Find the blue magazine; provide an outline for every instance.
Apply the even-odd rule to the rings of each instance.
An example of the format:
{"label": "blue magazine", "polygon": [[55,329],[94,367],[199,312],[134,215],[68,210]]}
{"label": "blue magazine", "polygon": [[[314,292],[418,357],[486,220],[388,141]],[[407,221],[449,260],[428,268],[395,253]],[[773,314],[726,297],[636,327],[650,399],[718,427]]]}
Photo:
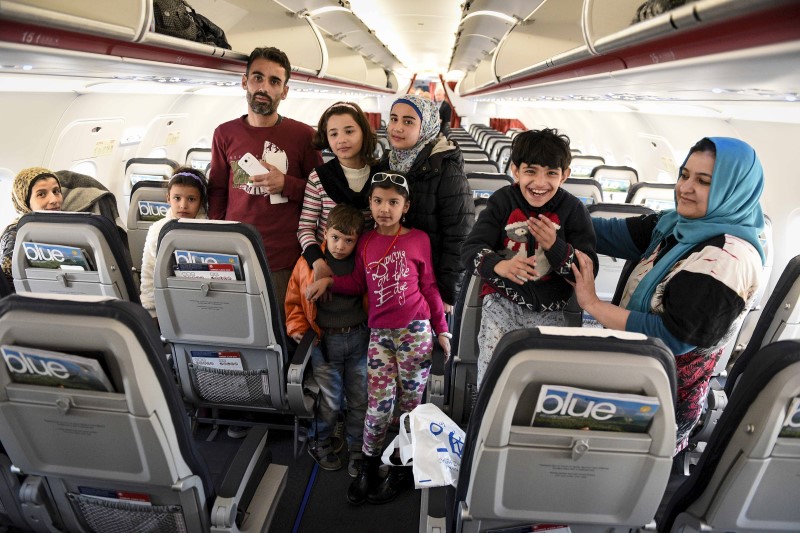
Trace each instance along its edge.
{"label": "blue magazine", "polygon": [[0,350],[11,380],[16,383],[75,389],[103,391],[113,392],[114,388],[97,360],[91,358],[13,345],[2,345]]}
{"label": "blue magazine", "polygon": [[602,392],[571,387],[552,385],[543,385],[538,398],[531,426],[551,428],[643,433],[647,431],[654,416],[660,407],[658,399],[654,397],[632,394]]}
{"label": "blue magazine", "polygon": [[89,256],[83,249],[76,247],[59,245],[55,245],[33,242],[23,242],[23,251],[30,267],[40,268],[89,271],[94,269],[90,263]]}
{"label": "blue magazine", "polygon": [[237,280],[243,280],[240,260],[237,255],[186,250],[175,250],[174,254],[177,265],[192,263],[215,264],[228,264],[233,265],[235,274]]}
{"label": "blue magazine", "polygon": [[165,217],[170,207],[169,203],[163,202],[148,201],[140,200],[138,203],[139,221],[155,222]]}

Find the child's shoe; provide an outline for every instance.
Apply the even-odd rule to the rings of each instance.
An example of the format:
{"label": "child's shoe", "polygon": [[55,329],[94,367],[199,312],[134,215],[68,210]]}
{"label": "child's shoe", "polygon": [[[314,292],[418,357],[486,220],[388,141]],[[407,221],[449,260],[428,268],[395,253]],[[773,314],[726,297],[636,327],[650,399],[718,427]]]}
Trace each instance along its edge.
{"label": "child's shoe", "polygon": [[349,476],[355,478],[357,476],[363,462],[362,444],[355,444],[349,446],[349,457],[347,469]]}
{"label": "child's shoe", "polygon": [[369,492],[367,499],[370,504],[383,504],[392,501],[397,495],[406,490],[414,488],[412,466],[391,466],[388,474],[377,486],[374,491]]}
{"label": "child's shoe", "polygon": [[365,455],[362,460],[360,469],[348,488],[347,498],[350,503],[355,505],[359,505],[366,501],[368,496],[374,489],[377,484],[378,479],[378,471],[381,459],[380,456],[371,456]]}
{"label": "child's shoe", "polygon": [[343,467],[341,460],[336,454],[331,444],[331,439],[326,439],[321,441],[311,441],[308,448],[309,454],[319,465],[322,469],[330,471],[337,471]]}

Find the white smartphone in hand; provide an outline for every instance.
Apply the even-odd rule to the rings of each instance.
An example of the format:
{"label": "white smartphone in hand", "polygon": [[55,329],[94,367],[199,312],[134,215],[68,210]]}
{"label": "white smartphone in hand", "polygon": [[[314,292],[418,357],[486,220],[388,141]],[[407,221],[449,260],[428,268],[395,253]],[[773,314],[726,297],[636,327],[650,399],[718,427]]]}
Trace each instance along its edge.
{"label": "white smartphone in hand", "polygon": [[[250,176],[265,174],[269,172],[256,157],[249,153],[246,153],[238,162],[239,167],[245,171]],[[276,204],[288,202],[288,198],[276,193],[277,194],[270,194],[270,204]]]}

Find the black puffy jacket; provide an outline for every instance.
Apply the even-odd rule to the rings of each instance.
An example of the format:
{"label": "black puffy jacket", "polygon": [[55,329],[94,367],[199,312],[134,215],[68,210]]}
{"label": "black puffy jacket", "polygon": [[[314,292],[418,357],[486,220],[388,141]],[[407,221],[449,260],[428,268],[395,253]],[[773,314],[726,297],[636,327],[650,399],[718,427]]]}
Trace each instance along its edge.
{"label": "black puffy jacket", "polygon": [[[453,305],[459,293],[465,272],[460,260],[461,246],[470,232],[475,220],[475,207],[465,174],[462,154],[458,147],[440,135],[437,139],[431,141],[417,157],[406,176],[409,182],[411,203],[404,225],[425,231],[430,236],[434,269],[440,293],[444,302]],[[378,171],[389,171],[388,151],[378,165]]]}

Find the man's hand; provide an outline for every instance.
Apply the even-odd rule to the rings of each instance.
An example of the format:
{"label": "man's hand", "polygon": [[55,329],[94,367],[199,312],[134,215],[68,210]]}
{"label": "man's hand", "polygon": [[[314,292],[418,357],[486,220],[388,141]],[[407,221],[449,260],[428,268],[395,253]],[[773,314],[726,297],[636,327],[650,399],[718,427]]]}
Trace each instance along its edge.
{"label": "man's hand", "polygon": [[300,333],[295,333],[291,335],[290,335],[293,340],[298,343],[301,341],[304,335]]}
{"label": "man's hand", "polygon": [[285,181],[285,174],[282,172],[275,166],[262,160],[261,164],[270,171],[268,173],[251,176],[253,186],[263,188],[267,194],[279,194],[283,192]]}

